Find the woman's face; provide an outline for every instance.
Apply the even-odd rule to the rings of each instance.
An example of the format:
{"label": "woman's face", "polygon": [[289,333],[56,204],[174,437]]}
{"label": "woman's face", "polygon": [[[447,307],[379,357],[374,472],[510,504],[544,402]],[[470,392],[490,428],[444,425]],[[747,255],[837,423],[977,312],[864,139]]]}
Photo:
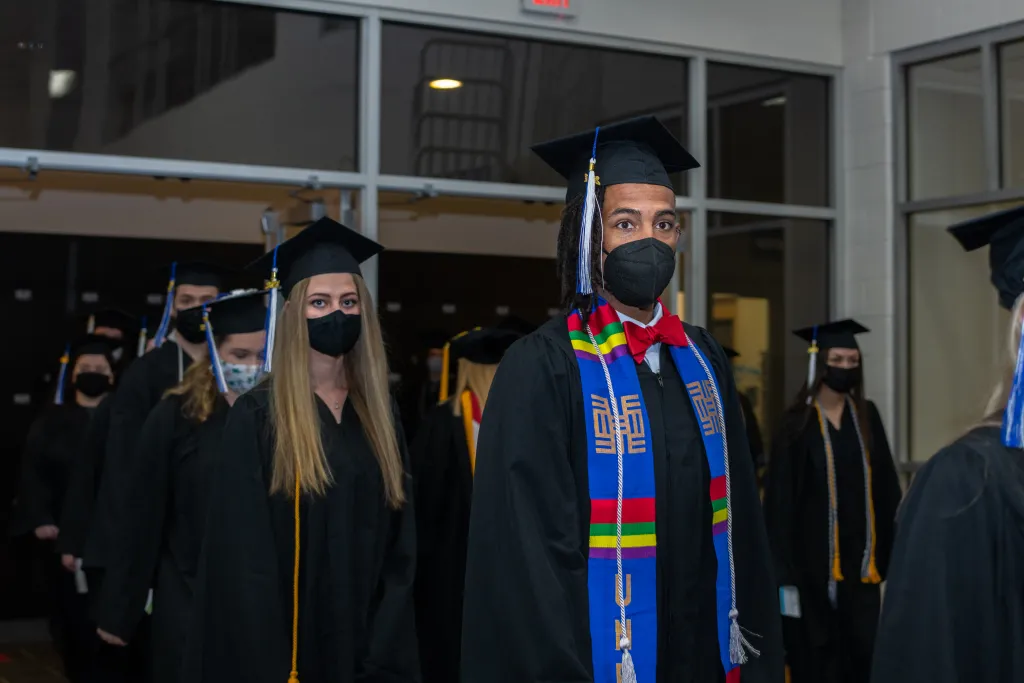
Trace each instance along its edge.
{"label": "woman's face", "polygon": [[265,331],[260,331],[227,335],[218,348],[218,352],[222,362],[234,364],[254,366],[261,364],[265,340]]}
{"label": "woman's face", "polygon": [[109,362],[105,356],[101,354],[82,354],[77,359],[75,363],[72,375],[72,381],[76,380],[80,373],[97,373],[105,375],[112,379],[113,373]]}
{"label": "woman's face", "polygon": [[859,350],[847,348],[831,348],[827,350],[826,365],[839,368],[856,368],[860,366],[861,359]]}
{"label": "woman's face", "polygon": [[330,314],[336,311],[340,311],[346,314],[358,315],[361,311],[356,285],[353,276],[349,274],[323,274],[314,276],[310,279],[305,300],[305,313],[307,318],[319,318]]}

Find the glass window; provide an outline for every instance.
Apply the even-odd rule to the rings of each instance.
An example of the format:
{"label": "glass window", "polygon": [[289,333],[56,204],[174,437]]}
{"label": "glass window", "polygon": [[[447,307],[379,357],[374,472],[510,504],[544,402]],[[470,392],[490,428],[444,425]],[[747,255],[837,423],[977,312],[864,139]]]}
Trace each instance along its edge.
{"label": "glass window", "polygon": [[766,439],[806,378],[807,356],[805,344],[791,334],[791,330],[828,320],[829,306],[829,225],[825,221],[709,213],[707,254],[709,330],[722,344],[738,351],[740,355],[734,363],[738,389],[749,397]]}
{"label": "glass window", "polygon": [[946,230],[949,225],[1013,205],[1005,204],[917,214],[910,217],[908,232],[909,270],[909,418],[911,460],[925,460],[963,433],[983,416],[988,398],[1007,358],[1006,340],[1009,314],[999,306],[996,291],[991,285],[987,248],[967,253]]}
{"label": "glass window", "polygon": [[[656,113],[681,141],[687,140],[687,61],[679,58],[454,31],[389,23],[383,29],[381,168],[385,173],[557,186],[564,181],[529,151],[529,145],[639,114]],[[682,177],[676,183],[677,194],[687,191]]]}
{"label": "glass window", "polygon": [[985,191],[987,185],[984,150],[984,123],[980,51],[975,51],[943,59],[911,66],[907,70],[908,102],[908,134],[909,196],[915,200]]}
{"label": "glass window", "polygon": [[1024,41],[1003,45],[999,51],[1001,107],[1001,135],[1004,187],[1024,187]]}
{"label": "glass window", "polygon": [[332,16],[328,31],[321,16],[239,4],[175,0],[50,0],[46,2],[12,2],[0,4],[0,24],[11,38],[0,45],[0,147],[10,147],[354,171],[357,166],[358,57],[358,20]]}
{"label": "glass window", "polygon": [[830,143],[831,125],[830,78],[726,64],[709,63],[707,67],[708,99],[707,124],[707,184],[709,197],[765,202],[823,206],[830,204]]}

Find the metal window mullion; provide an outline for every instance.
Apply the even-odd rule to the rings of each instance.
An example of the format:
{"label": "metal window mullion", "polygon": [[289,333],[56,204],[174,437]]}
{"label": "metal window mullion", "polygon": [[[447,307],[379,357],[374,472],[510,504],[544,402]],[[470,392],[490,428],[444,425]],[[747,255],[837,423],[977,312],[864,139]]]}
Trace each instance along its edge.
{"label": "metal window mullion", "polygon": [[[361,19],[359,96],[360,100],[359,141],[359,167],[366,178],[366,183],[360,199],[360,231],[369,238],[377,241],[379,234],[379,198],[380,154],[382,65],[382,21],[378,14],[372,12]],[[363,276],[373,299],[377,300],[378,257],[375,257],[363,265]]]}
{"label": "metal window mullion", "polygon": [[705,327],[708,321],[707,242],[707,211],[706,204],[707,170],[707,60],[702,56],[697,56],[689,61],[689,147],[694,157],[703,162],[700,167],[689,172],[690,199],[695,207],[690,215],[689,235],[685,243],[686,252],[685,293],[685,316],[688,322]]}
{"label": "metal window mullion", "polygon": [[997,47],[991,42],[986,42],[981,49],[981,67],[983,110],[983,130],[986,188],[990,191],[997,191],[1001,184],[1001,150],[1000,146],[999,77],[997,59]]}

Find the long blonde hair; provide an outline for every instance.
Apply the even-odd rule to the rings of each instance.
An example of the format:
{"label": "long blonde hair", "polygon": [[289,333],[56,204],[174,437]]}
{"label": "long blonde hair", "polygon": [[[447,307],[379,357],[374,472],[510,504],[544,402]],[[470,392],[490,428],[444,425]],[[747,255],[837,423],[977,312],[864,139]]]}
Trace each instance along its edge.
{"label": "long blonde hair", "polygon": [[[294,496],[297,465],[300,486],[303,492],[323,495],[333,481],[321,438],[319,415],[309,373],[309,342],[305,311],[305,303],[309,282],[307,278],[293,287],[279,322],[273,360],[274,370],[270,387],[270,401],[275,440],[270,492]],[[389,393],[389,374],[379,321],[372,298],[362,278],[353,274],[361,309],[362,331],[354,348],[345,356],[344,365],[348,389],[348,398],[356,412],[381,470],[387,503],[393,509],[400,508],[406,500],[403,483],[404,474]]]}
{"label": "long blonde hair", "polygon": [[210,364],[202,359],[190,365],[184,374],[181,382],[165,392],[164,396],[182,396],[182,412],[188,418],[200,423],[205,422],[213,412],[219,394]]}
{"label": "long blonde hair", "polygon": [[1024,294],[1016,299],[1011,313],[1009,328],[1007,335],[1007,352],[1004,362],[1004,369],[991,394],[986,406],[985,414],[978,426],[1000,426],[1002,422],[1002,415],[1007,405],[1015,371],[1017,358],[1021,337],[1021,326],[1024,315]]}
{"label": "long blonde hair", "polygon": [[465,390],[469,389],[475,394],[482,408],[485,404],[498,366],[473,363],[461,358],[458,361],[456,385],[452,406],[454,415],[461,416],[462,412],[461,396]]}

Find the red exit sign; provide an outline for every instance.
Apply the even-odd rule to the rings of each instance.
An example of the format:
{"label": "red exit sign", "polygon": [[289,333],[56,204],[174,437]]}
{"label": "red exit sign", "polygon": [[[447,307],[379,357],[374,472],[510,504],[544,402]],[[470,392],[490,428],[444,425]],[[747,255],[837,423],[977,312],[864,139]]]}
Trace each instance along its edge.
{"label": "red exit sign", "polygon": [[576,16],[576,11],[579,0],[522,0],[522,6],[524,11],[558,15],[565,17],[572,17]]}

